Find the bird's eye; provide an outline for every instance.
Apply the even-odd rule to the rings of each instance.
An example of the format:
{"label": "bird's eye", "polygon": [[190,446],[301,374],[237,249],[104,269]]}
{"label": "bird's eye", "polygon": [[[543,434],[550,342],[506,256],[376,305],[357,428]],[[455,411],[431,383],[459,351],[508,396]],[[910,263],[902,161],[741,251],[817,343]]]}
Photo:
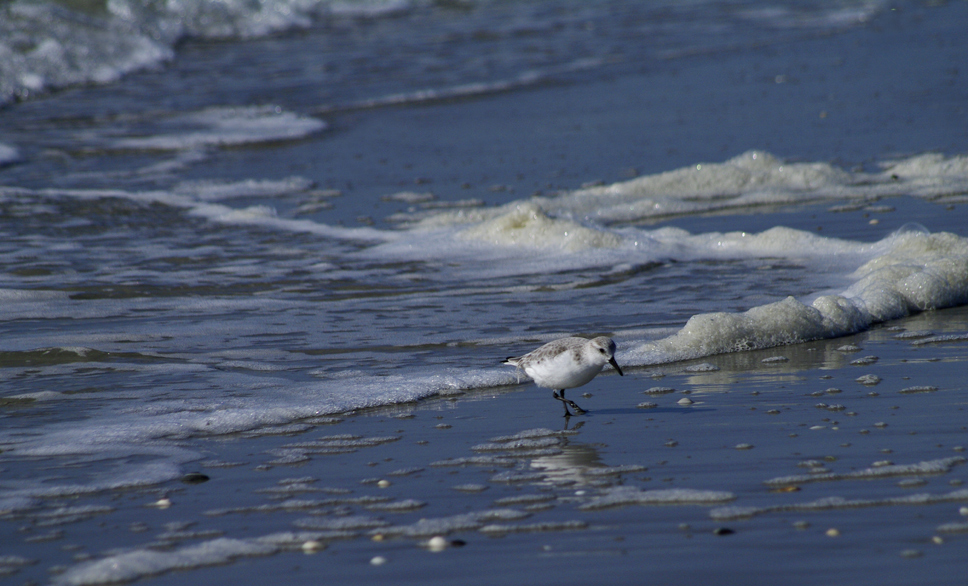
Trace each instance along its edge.
{"label": "bird's eye", "polygon": [[605,350],[601,348],[599,349],[600,353],[605,354]]}

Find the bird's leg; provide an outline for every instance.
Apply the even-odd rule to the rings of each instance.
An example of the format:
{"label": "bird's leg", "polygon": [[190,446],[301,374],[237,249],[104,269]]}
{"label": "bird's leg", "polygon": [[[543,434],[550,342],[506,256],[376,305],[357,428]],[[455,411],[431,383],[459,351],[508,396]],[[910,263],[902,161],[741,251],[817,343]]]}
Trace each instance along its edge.
{"label": "bird's leg", "polygon": [[564,417],[568,418],[572,416],[572,413],[568,409],[568,401],[563,397],[564,393],[564,390],[561,390],[561,397],[558,391],[553,391],[553,397],[557,400],[561,401],[564,407]]}
{"label": "bird's leg", "polygon": [[[565,390],[561,388],[561,390],[554,393],[554,397],[558,400],[562,401],[565,408],[566,416],[572,416],[568,411],[569,404],[578,414],[582,414],[587,412],[573,401],[565,399]],[[560,397],[558,393],[560,392]]]}

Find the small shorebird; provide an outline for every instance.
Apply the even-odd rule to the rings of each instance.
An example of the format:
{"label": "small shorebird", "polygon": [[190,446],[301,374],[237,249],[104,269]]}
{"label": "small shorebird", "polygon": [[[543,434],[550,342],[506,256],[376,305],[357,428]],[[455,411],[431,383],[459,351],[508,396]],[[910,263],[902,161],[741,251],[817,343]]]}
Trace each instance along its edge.
{"label": "small shorebird", "polygon": [[553,397],[563,403],[565,417],[570,417],[569,405],[579,413],[586,412],[572,401],[565,398],[565,389],[579,387],[588,383],[600,372],[606,363],[611,364],[620,375],[624,375],[614,357],[616,346],[612,339],[602,336],[591,339],[576,337],[567,337],[552,341],[522,356],[508,358],[502,363],[512,365],[524,371],[539,386],[553,389]]}

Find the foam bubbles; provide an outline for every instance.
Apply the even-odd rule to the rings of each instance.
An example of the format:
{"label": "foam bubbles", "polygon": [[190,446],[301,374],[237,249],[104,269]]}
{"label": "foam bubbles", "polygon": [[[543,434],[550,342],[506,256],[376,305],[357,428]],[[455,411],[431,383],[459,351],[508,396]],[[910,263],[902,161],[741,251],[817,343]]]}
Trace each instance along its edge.
{"label": "foam bubbles", "polygon": [[942,459],[921,462],[916,464],[900,465],[885,463],[865,469],[843,473],[832,473],[814,474],[780,477],[764,481],[768,486],[775,486],[796,485],[806,483],[824,481],[833,481],[859,479],[869,479],[899,476],[916,476],[947,473],[955,466],[963,464],[967,461],[962,457],[950,457]]}
{"label": "foam bubbles", "polygon": [[554,219],[545,214],[535,205],[526,203],[516,205],[505,213],[460,232],[462,238],[483,241],[498,245],[534,248],[547,248],[574,251],[594,248],[617,247],[622,242],[619,237],[604,231],[580,225],[572,221],[563,219]]}
{"label": "foam bubbles", "polygon": [[[851,331],[846,327],[859,325],[855,311],[853,320],[828,319],[820,308],[806,305],[791,297],[781,301],[753,308],[743,313],[730,313],[720,312],[693,316],[680,331],[668,338],[641,346],[633,352],[643,357],[650,356],[654,359],[683,360],[723,353],[765,348],[796,343],[831,335],[842,335]],[[836,308],[834,318],[842,318],[843,303],[836,300],[824,299],[818,305]]]}
{"label": "foam bubbles", "polygon": [[150,136],[116,139],[113,144],[114,148],[148,150],[178,150],[220,146],[233,146],[263,142],[298,139],[325,129],[328,124],[318,119],[285,111],[280,106],[213,107],[198,112],[176,116],[165,123],[173,128],[172,132]]}
{"label": "foam bubbles", "polygon": [[961,502],[968,499],[968,489],[960,489],[949,493],[935,494],[922,493],[901,497],[892,497],[876,499],[849,499],[835,496],[818,499],[814,501],[762,507],[727,506],[714,509],[710,512],[710,518],[719,521],[751,518],[755,516],[777,512],[809,512],[854,509],[868,507],[927,505],[954,502]]}
{"label": "foam bubbles", "polygon": [[734,500],[736,496],[732,493],[723,491],[701,490],[680,488],[670,489],[645,490],[632,486],[619,486],[606,489],[603,495],[592,499],[578,508],[582,510],[594,510],[621,506],[636,505],[707,505],[718,504]]}
{"label": "foam bubbles", "polygon": [[[795,203],[827,198],[841,198],[852,193],[859,178],[827,164],[821,163],[784,164],[773,156],[760,151],[751,151],[722,163],[705,163],[609,185],[583,189],[554,198],[532,198],[532,204],[548,215],[580,217],[611,222],[632,222],[653,218],[783,203]],[[486,219],[486,213],[474,215],[451,215],[431,219],[429,222],[481,220]]]}
{"label": "foam bubbles", "polygon": [[[787,163],[764,151],[750,151],[721,163],[702,163],[618,183],[581,189],[552,198],[536,197],[499,208],[445,212],[421,219],[417,224],[425,228],[487,222],[508,214],[522,206],[554,218],[579,218],[605,223],[633,223],[665,217],[748,209],[769,205],[802,204],[820,201],[867,200],[900,195],[934,198],[968,191],[968,156],[945,157],[938,155],[924,155],[892,163],[881,173],[848,172],[827,163]],[[819,242],[828,240],[813,236]]]}
{"label": "foam bubbles", "polygon": [[968,248],[964,239],[950,233],[928,234],[922,231],[901,230],[890,239],[890,251],[864,264],[852,275],[858,280],[844,294],[860,298],[874,321],[880,322],[905,316],[917,311],[947,307],[964,303],[968,300]]}
{"label": "foam bubbles", "polygon": [[820,200],[867,200],[910,193],[913,188],[923,197],[940,198],[956,189],[968,189],[968,174],[959,174],[968,163],[957,157],[907,163],[904,177],[887,170],[882,173],[847,172],[825,163],[786,163],[762,151],[751,151],[722,163],[705,163],[609,185],[588,188],[552,197],[534,197],[501,206],[419,213],[392,244],[370,250],[375,257],[465,259],[481,272],[480,259],[499,261],[486,264],[488,277],[512,276],[528,272],[554,272],[632,263],[637,266],[670,260],[742,259],[771,257],[802,260],[843,276],[864,267],[852,277],[857,287],[842,294],[849,302],[829,297],[817,303],[829,335],[840,335],[926,308],[949,306],[964,298],[964,240],[952,235],[930,234],[915,225],[875,244],[848,241],[779,226],[760,233],[739,232],[692,234],[678,228],[640,229],[628,226],[656,218],[750,209],[766,205],[803,204]]}
{"label": "foam bubbles", "polygon": [[198,181],[183,181],[174,188],[174,193],[189,195],[196,199],[203,201],[215,201],[240,198],[280,196],[304,192],[312,188],[313,182],[303,177],[294,176],[279,180],[249,180],[225,182],[208,180]]}
{"label": "foam bubbles", "polygon": [[131,72],[154,66],[174,58],[176,43],[187,37],[210,39],[256,38],[295,28],[308,28],[321,13],[342,17],[380,17],[407,11],[411,6],[410,0],[276,0],[272,2],[252,2],[245,0],[153,2],[113,0],[97,4],[102,8],[94,15],[75,6],[32,2],[9,2],[0,7],[0,104],[73,84],[114,82]]}
{"label": "foam bubbles", "polygon": [[0,105],[16,97],[25,98],[49,90],[84,82],[107,83],[115,81],[127,73],[157,64],[171,58],[174,53],[166,40],[158,38],[121,19],[104,19],[80,18],[57,6],[45,3],[11,2],[0,6],[0,83]]}
{"label": "foam bubbles", "polygon": [[384,536],[403,537],[416,537],[429,538],[440,535],[446,535],[454,532],[478,530],[490,521],[502,520],[506,521],[527,518],[530,514],[512,509],[492,509],[488,510],[435,518],[423,518],[414,523],[407,525],[395,525],[382,528],[374,532]]}
{"label": "foam bubbles", "polygon": [[219,538],[193,545],[186,546],[169,551],[159,551],[147,549],[139,549],[114,555],[95,561],[80,564],[69,568],[53,580],[54,585],[76,586],[127,582],[173,570],[185,570],[223,564],[240,557],[263,556],[278,552],[277,546],[257,541],[225,538]]}
{"label": "foam bubbles", "polygon": [[864,264],[850,276],[857,280],[841,294],[819,296],[809,305],[791,297],[781,301],[755,307],[741,313],[718,312],[694,315],[679,332],[661,340],[640,345],[621,358],[629,364],[641,364],[697,358],[714,354],[766,348],[818,339],[838,337],[865,330],[873,324],[910,315],[917,312],[968,303],[968,240],[949,233],[929,234],[919,230],[901,230],[873,247],[879,254]]}

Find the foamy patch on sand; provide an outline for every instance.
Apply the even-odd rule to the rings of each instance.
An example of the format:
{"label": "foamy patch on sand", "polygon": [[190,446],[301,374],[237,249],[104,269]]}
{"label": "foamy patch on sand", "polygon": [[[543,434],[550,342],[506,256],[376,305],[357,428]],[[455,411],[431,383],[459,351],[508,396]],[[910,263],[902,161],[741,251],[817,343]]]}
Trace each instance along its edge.
{"label": "foamy patch on sand", "polygon": [[454,532],[480,530],[488,521],[510,521],[523,519],[529,517],[528,513],[512,509],[492,509],[483,511],[467,513],[445,517],[421,519],[414,523],[406,525],[393,525],[372,531],[376,534],[389,537],[432,537],[438,535],[446,535]]}
{"label": "foamy patch on sand", "polygon": [[229,199],[277,196],[295,194],[305,192],[313,187],[313,182],[303,177],[294,176],[279,180],[257,180],[251,179],[240,181],[216,181],[212,180],[184,181],[176,185],[173,191],[178,194],[188,195],[203,201],[215,201]]}
{"label": "foamy patch on sand", "polygon": [[700,490],[680,488],[669,489],[644,490],[633,486],[620,486],[606,489],[603,495],[593,498],[578,508],[582,510],[594,510],[615,507],[633,505],[712,505],[732,501],[736,498],[733,493],[722,491]]}
{"label": "foamy patch on sand", "polygon": [[934,475],[949,472],[954,466],[966,463],[966,457],[952,457],[905,465],[893,465],[877,466],[846,473],[830,473],[788,476],[775,478],[765,481],[768,486],[785,486],[824,481],[885,478],[886,477]]}
{"label": "foamy patch on sand", "polygon": [[968,341],[968,334],[946,334],[944,335],[934,335],[918,340],[913,341],[911,344],[914,346],[923,346],[936,344],[957,343]]}
{"label": "foamy patch on sand", "polygon": [[0,289],[0,302],[5,303],[21,303],[46,302],[56,300],[60,301],[69,299],[68,293],[60,291],[56,291],[35,289],[5,289]]}
{"label": "foamy patch on sand", "polygon": [[244,539],[217,538],[197,544],[178,548],[168,551],[160,551],[148,549],[139,549],[106,557],[99,560],[83,563],[68,569],[63,573],[55,577],[52,583],[56,585],[79,586],[127,582],[175,570],[187,570],[228,563],[236,558],[271,555],[278,551],[278,547],[270,543]]}
{"label": "foamy patch on sand", "polygon": [[808,502],[787,504],[762,507],[751,507],[733,506],[717,508],[710,511],[710,517],[717,521],[745,519],[764,514],[780,512],[814,512],[872,507],[914,505],[930,505],[935,504],[968,501],[968,489],[960,489],[949,493],[934,495],[925,493],[898,497],[875,499],[848,499],[841,497],[827,497]]}
{"label": "foamy patch on sand", "polygon": [[[36,508],[38,499],[44,499],[85,496],[111,490],[124,489],[151,486],[179,478],[182,474],[179,468],[179,464],[198,457],[186,457],[187,451],[176,448],[156,448],[151,452],[171,460],[151,462],[137,465],[126,465],[119,467],[114,475],[104,474],[96,481],[87,484],[69,483],[59,484],[43,479],[32,482],[24,481],[7,481],[3,487],[3,494],[0,498],[0,514]],[[119,451],[104,454],[105,458],[117,457],[122,458],[129,453]]]}

